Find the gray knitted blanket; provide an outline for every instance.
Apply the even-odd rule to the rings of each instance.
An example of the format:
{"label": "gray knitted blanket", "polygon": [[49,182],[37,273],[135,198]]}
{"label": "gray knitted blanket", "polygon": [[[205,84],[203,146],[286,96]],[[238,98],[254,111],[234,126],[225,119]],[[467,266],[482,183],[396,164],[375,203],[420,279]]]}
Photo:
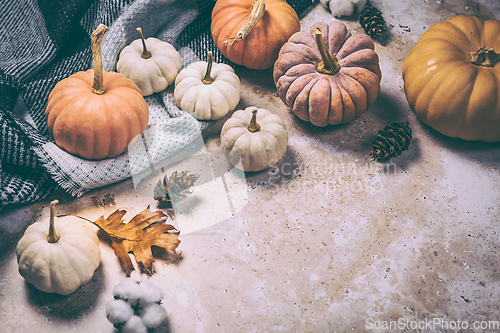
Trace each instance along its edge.
{"label": "gray knitted blanket", "polygon": [[[138,38],[136,28],[141,27],[146,38],[152,36],[168,42],[175,46],[181,55],[182,68],[193,62],[204,58],[207,49],[214,50],[215,61],[228,63],[237,69],[214,48],[210,33],[210,16],[215,0],[21,0],[4,2],[0,11],[0,207],[10,204],[32,202],[45,197],[59,186],[77,197],[90,190],[120,181],[144,170],[159,162],[172,158],[182,152],[186,154],[199,148],[195,144],[203,131],[211,125],[211,121],[199,121],[179,109],[173,98],[173,85],[162,92],[146,97],[150,112],[149,126],[144,135],[147,147],[120,155],[116,158],[99,161],[89,161],[70,155],[56,146],[48,131],[44,114],[48,95],[57,82],[76,72],[92,68],[92,57],[90,47],[90,34],[101,23],[107,25],[109,29],[102,44],[103,66],[106,71],[114,71],[119,53],[125,46]],[[290,4],[299,14],[312,4],[315,0],[289,0]]]}

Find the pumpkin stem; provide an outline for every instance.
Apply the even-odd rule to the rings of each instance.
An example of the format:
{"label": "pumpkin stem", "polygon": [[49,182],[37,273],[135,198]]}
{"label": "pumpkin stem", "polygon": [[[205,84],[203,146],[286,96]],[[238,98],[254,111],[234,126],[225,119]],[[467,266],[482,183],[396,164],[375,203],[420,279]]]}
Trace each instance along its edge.
{"label": "pumpkin stem", "polygon": [[323,74],[334,75],[339,71],[341,67],[336,56],[331,54],[328,52],[325,44],[322,39],[322,33],[320,29],[316,27],[315,34],[315,40],[322,58],[322,61],[319,62],[316,67],[317,71]]}
{"label": "pumpkin stem", "polygon": [[259,124],[257,124],[256,120],[257,110],[258,112],[257,108],[252,111],[252,117],[250,122],[247,128],[249,131],[253,133],[259,131],[261,128]]}
{"label": "pumpkin stem", "polygon": [[248,36],[265,14],[265,5],[264,0],[254,0],[252,5],[251,12],[247,20],[240,28],[236,35],[227,39],[224,43],[226,46],[230,40],[231,41],[230,46],[237,40],[241,40]]}
{"label": "pumpkin stem", "polygon": [[495,52],[493,48],[484,47],[480,47],[478,51],[474,52],[469,52],[470,58],[472,63],[476,65],[488,67],[494,67],[496,62],[500,60],[500,54]]}
{"label": "pumpkin stem", "polygon": [[139,26],[139,28],[135,29],[139,32],[143,46],[143,52],[141,56],[144,59],[148,59],[152,57],[152,56],[151,52],[147,50],[146,43],[143,34],[142,30]]}
{"label": "pumpkin stem", "polygon": [[103,38],[105,34],[108,30],[108,27],[101,23],[93,32],[91,36],[91,46],[94,64],[94,79],[92,87],[92,92],[96,94],[101,95],[105,92],[105,88],[103,82],[103,71],[101,49],[101,43]]}
{"label": "pumpkin stem", "polygon": [[47,239],[49,243],[55,243],[60,239],[60,235],[55,231],[54,224],[55,209],[54,206],[58,203],[57,199],[50,202],[50,209],[49,228],[49,232],[47,236]]}
{"label": "pumpkin stem", "polygon": [[203,84],[211,84],[214,80],[211,76],[211,72],[213,64],[213,55],[211,51],[208,51],[207,53],[208,57],[208,61],[206,73],[203,79],[202,80]]}

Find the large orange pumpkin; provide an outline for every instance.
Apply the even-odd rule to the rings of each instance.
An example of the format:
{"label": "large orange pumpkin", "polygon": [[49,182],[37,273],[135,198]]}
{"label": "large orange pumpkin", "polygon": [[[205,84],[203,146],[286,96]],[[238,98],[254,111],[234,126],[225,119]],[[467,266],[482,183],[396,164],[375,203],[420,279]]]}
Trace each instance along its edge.
{"label": "large orange pumpkin", "polygon": [[253,69],[261,70],[272,67],[278,56],[279,50],[292,34],[300,30],[300,21],[294,9],[284,0],[218,0],[213,9],[212,16],[211,32],[215,44],[225,57],[237,64]]}
{"label": "large orange pumpkin", "polygon": [[74,155],[91,160],[97,160],[115,157],[127,150],[129,143],[146,129],[149,119],[149,109],[138,86],[131,80],[119,73],[103,71],[100,50],[100,44],[108,27],[101,24],[92,34],[92,48],[94,59],[94,69],[78,72],[58,82],[51,92],[48,98],[48,103],[45,111],[49,132],[59,147]]}
{"label": "large orange pumpkin", "polygon": [[430,27],[418,40],[415,46],[405,60],[403,66],[404,88],[409,105],[419,119],[444,135],[461,138],[466,140],[494,142],[500,141],[500,61],[500,21],[496,20],[483,21],[477,17],[458,15]]}

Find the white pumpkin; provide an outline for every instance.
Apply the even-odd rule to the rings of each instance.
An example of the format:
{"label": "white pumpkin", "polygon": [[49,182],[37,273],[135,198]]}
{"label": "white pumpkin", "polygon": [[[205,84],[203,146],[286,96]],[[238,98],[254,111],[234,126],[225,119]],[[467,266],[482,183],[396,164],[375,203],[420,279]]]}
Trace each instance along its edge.
{"label": "white pumpkin", "polygon": [[59,201],[55,200],[50,203],[50,218],[30,225],[18,243],[16,248],[19,273],[30,283],[40,290],[49,293],[55,293],[63,295],[68,295],[90,280],[100,264],[101,256],[98,237],[92,228],[83,220],[75,216],[67,216],[54,220],[54,206]]}
{"label": "white pumpkin", "polygon": [[182,110],[195,115],[198,120],[216,120],[225,116],[228,112],[233,110],[239,102],[241,93],[241,87],[240,80],[231,67],[225,64],[221,64],[213,63],[213,55],[209,50],[208,55],[208,62],[201,61],[193,63],[180,72],[175,81],[174,97],[177,104]]}
{"label": "white pumpkin", "polygon": [[287,150],[288,140],[288,134],[283,120],[277,115],[272,113],[268,110],[254,107],[248,107],[244,110],[237,110],[224,124],[221,131],[221,148],[231,164],[237,167],[241,165],[244,171],[261,171],[277,163],[283,156]]}
{"label": "white pumpkin", "polygon": [[175,47],[168,43],[153,37],[151,37],[145,40],[141,28],[137,28],[140,34],[141,38],[134,41],[123,49],[120,54],[117,64],[117,71],[136,83],[145,97],[156,92],[160,92],[164,90],[175,81],[181,66],[181,58]]}
{"label": "white pumpkin", "polygon": [[352,16],[355,14],[359,14],[362,10],[366,4],[367,0],[319,0],[326,8],[330,9],[331,13],[336,17],[343,17]]}

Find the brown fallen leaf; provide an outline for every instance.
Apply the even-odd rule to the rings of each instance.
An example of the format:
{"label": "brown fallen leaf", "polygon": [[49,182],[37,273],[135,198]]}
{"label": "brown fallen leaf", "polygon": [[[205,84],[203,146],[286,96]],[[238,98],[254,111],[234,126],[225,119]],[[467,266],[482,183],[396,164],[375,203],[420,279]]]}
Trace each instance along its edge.
{"label": "brown fallen leaf", "polygon": [[154,260],[151,248],[153,246],[161,247],[171,253],[176,254],[175,250],[178,246],[180,242],[178,238],[179,232],[175,227],[162,221],[167,215],[160,211],[151,212],[149,205],[145,210],[134,216],[128,223],[124,223],[122,219],[126,212],[125,210],[117,210],[111,214],[108,218],[101,217],[92,223],[97,226],[106,234],[110,237],[112,246],[121,262],[122,267],[128,277],[134,268],[128,253],[133,253],[136,261],[142,272],[151,275],[152,273],[152,265]]}

